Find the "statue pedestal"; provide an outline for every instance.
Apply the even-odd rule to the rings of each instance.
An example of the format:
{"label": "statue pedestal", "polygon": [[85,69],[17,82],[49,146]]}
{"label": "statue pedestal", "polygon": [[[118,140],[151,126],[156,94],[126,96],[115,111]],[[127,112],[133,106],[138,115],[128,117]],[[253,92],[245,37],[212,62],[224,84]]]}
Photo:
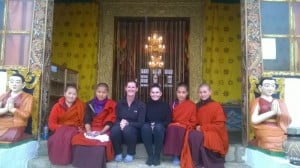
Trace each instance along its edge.
{"label": "statue pedestal", "polygon": [[37,140],[27,139],[28,140],[24,140],[11,144],[0,144],[0,165],[5,165],[5,167],[18,168],[27,168],[27,162],[33,158],[37,156],[39,144]]}
{"label": "statue pedestal", "polygon": [[253,147],[247,147],[245,153],[245,157],[244,159],[247,165],[251,166],[251,168],[269,168],[267,167],[274,168],[299,168],[298,166],[290,164],[288,159],[279,152],[277,156],[277,152],[270,152],[270,154],[268,154],[264,152],[260,149]]}
{"label": "statue pedestal", "polygon": [[288,138],[283,144],[283,148],[286,153],[291,164],[295,165],[300,166],[300,128],[288,128],[287,133],[288,134]]}

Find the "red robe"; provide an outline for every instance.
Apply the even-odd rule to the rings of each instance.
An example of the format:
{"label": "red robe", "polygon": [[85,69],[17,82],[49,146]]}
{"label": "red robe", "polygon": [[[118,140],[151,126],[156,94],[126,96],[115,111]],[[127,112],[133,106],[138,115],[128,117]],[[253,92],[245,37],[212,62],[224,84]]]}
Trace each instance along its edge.
{"label": "red robe", "polygon": [[[169,126],[177,126],[182,127],[186,129],[186,132],[184,138],[183,147],[181,153],[181,167],[189,168],[185,166],[187,165],[186,164],[192,164],[191,158],[190,155],[190,151],[188,141],[188,135],[190,131],[191,130],[195,127],[196,123],[196,104],[189,100],[187,100],[181,103],[176,106],[175,107],[172,112],[172,123],[169,124]],[[186,158],[190,158],[190,161],[189,159],[188,163],[185,162]]]}
{"label": "red robe", "polygon": [[55,131],[55,130],[63,125],[78,127],[83,128],[83,120],[85,108],[85,105],[81,100],[77,99],[73,105],[70,107],[68,109],[65,103],[65,98],[63,97],[59,99],[58,103],[55,104],[52,109],[48,120],[48,125],[50,129],[50,130]]}
{"label": "red robe", "polygon": [[65,165],[71,163],[72,159],[72,147],[71,143],[72,137],[78,133],[78,128],[83,129],[83,118],[85,109],[85,105],[81,100],[77,99],[72,106],[68,108],[65,103],[65,99],[63,96],[53,107],[50,114],[49,118],[48,123],[50,130],[55,131],[54,134],[49,137],[48,142],[48,153],[49,159],[52,164],[59,165]]}
{"label": "red robe", "polygon": [[196,122],[196,115],[195,117],[196,111],[196,104],[189,100],[187,100],[181,103],[176,106],[175,107],[172,112],[172,123],[169,125],[173,125],[180,126],[186,128],[192,128],[195,126]]}
{"label": "red robe", "polygon": [[228,150],[229,145],[228,134],[226,126],[226,116],[221,105],[219,103],[215,102],[210,102],[205,105],[201,107],[197,110],[197,124],[200,125],[200,128],[204,135],[204,147],[220,154],[225,157],[226,154]]}
{"label": "red robe", "polygon": [[[115,110],[115,108],[116,104],[114,100],[108,99],[102,111],[97,115],[93,117],[93,120],[91,126],[92,131],[98,131],[102,130],[107,122],[109,122],[114,123],[116,119]],[[106,146],[106,155],[107,160],[112,160],[114,156],[113,148],[111,142],[112,141],[106,142],[101,142],[98,140],[89,139],[85,138],[84,133],[80,133],[76,135],[75,135],[72,140],[72,145],[76,145],[95,146]]]}
{"label": "red robe", "polygon": [[[215,102],[212,101],[204,105],[197,109],[196,117],[197,121],[197,125],[200,125],[200,129],[203,133],[204,137],[204,147],[211,150],[211,151],[219,153],[220,153],[224,158],[228,150],[229,145],[228,134],[226,126],[226,117],[224,112],[223,109],[219,103]],[[194,168],[193,163],[188,143],[187,145],[186,143],[182,152],[181,165],[181,167],[188,168]]]}

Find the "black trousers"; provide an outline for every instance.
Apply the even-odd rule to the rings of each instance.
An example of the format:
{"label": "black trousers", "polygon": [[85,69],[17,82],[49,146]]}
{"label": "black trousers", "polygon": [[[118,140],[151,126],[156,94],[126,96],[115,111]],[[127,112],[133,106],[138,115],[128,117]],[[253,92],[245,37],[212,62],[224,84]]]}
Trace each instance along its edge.
{"label": "black trousers", "polygon": [[126,144],[127,146],[127,154],[131,155],[135,155],[136,151],[136,145],[138,140],[139,134],[140,129],[137,128],[129,125],[124,127],[124,128],[122,131],[119,124],[115,124],[111,129],[111,133],[110,135],[114,150],[115,154],[115,155],[122,154],[122,144]]}
{"label": "black trousers", "polygon": [[165,129],[164,125],[160,124],[159,123],[154,125],[153,131],[150,125],[150,123],[145,123],[142,128],[141,131],[142,139],[144,143],[148,156],[151,157],[155,156],[155,157],[159,158],[163,147],[165,133]]}

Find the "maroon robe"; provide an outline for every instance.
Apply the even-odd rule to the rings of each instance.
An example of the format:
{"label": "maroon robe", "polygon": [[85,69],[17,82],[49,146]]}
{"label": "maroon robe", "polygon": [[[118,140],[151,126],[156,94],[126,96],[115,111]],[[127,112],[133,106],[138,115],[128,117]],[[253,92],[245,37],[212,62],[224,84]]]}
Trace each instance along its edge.
{"label": "maroon robe", "polygon": [[[105,124],[109,122],[114,123],[116,119],[115,110],[116,103],[113,100],[109,99],[108,100],[105,105],[103,110],[97,115],[94,116],[93,119],[91,126],[92,126],[92,131],[99,131],[103,129],[105,125]],[[98,140],[89,139],[85,138],[84,133],[82,132],[73,137],[72,141],[72,145],[94,146],[102,146],[106,148],[106,156],[107,160],[112,160],[114,156],[113,148],[111,142],[112,141],[105,142],[101,142]]]}
{"label": "maroon robe", "polygon": [[[197,123],[200,127],[200,130],[196,130],[191,132],[189,138],[189,142],[191,151],[191,155],[194,165],[190,165],[185,167],[202,167],[202,166],[210,168],[224,168],[225,156],[228,150],[229,145],[227,128],[226,127],[226,116],[220,104],[211,100],[199,105],[197,112]],[[189,160],[188,158],[183,161]]]}
{"label": "maroon robe", "polygon": [[[166,131],[166,136],[164,148],[164,154],[169,155],[173,155],[177,156],[181,155],[184,143],[188,143],[186,138],[188,134],[189,130],[193,129],[195,125],[196,121],[196,104],[189,100],[187,100],[177,105],[173,108],[172,115],[172,121],[169,125]],[[184,145],[188,148],[186,149],[185,147],[185,150],[189,151],[188,146]]]}
{"label": "maroon robe", "polygon": [[48,153],[49,159],[53,165],[66,165],[71,163],[72,159],[72,147],[71,143],[72,137],[78,133],[79,129],[83,129],[83,120],[85,105],[83,102],[77,99],[71,107],[67,108],[64,97],[60,98],[58,103],[55,104],[50,113],[48,123],[50,130],[55,131],[54,134],[49,137],[48,142]]}

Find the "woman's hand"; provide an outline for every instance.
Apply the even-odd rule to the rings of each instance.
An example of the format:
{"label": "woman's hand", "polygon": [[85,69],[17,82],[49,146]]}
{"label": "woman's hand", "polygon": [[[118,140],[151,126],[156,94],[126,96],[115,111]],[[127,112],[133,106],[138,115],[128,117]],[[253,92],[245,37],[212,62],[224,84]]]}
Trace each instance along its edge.
{"label": "woman's hand", "polygon": [[123,130],[125,126],[126,126],[130,123],[125,119],[122,119],[120,123],[121,130]]}

